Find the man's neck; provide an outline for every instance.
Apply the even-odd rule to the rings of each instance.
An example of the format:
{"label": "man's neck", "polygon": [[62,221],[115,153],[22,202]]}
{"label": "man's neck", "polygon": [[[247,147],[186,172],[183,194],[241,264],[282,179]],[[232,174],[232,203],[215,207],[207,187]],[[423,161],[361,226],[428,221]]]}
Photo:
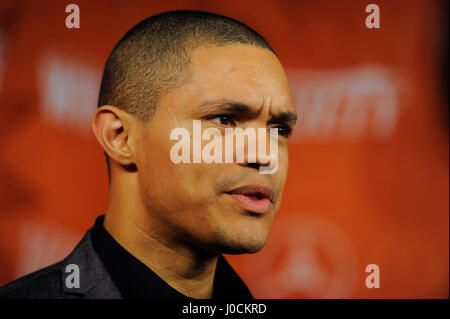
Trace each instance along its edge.
{"label": "man's neck", "polygon": [[119,212],[108,209],[104,221],[104,226],[114,239],[131,254],[143,263],[176,290],[189,297],[206,299],[207,298],[212,298],[215,272],[218,256],[201,256],[184,246],[169,243],[163,238],[158,238],[157,232],[152,232],[151,229],[146,228],[146,224],[141,222],[134,216],[127,215],[127,212]]}

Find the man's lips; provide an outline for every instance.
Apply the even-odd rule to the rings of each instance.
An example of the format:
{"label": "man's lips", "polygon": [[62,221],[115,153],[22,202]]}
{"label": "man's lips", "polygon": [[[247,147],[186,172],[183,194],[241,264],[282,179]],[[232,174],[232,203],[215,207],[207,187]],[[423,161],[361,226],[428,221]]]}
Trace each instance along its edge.
{"label": "man's lips", "polygon": [[256,184],[250,184],[232,190],[227,192],[226,193],[232,197],[242,209],[258,214],[264,214],[270,211],[272,203],[274,199],[274,193],[272,189],[268,187],[262,185]]}

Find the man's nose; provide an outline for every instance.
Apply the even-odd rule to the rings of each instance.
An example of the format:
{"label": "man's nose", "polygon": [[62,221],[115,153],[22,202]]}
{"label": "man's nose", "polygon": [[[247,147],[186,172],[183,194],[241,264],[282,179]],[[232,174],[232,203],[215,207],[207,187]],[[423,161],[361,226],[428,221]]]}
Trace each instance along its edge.
{"label": "man's nose", "polygon": [[[256,127],[251,127],[255,134],[252,136],[245,136],[241,139],[241,143],[243,140],[243,147],[244,151],[243,156],[243,161],[238,161],[237,155],[238,149],[241,146],[236,144],[235,153],[235,157],[236,163],[242,166],[247,167],[254,168],[259,170],[261,166],[268,166],[273,159],[271,159],[269,151],[270,149],[270,141],[269,130],[265,127],[258,127],[254,126]],[[236,139],[236,143],[238,143],[239,139]]]}

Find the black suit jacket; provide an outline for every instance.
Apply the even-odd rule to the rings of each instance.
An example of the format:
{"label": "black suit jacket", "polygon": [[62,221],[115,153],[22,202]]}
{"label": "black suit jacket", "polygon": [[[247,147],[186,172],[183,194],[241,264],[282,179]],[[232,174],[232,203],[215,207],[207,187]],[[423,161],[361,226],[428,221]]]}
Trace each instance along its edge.
{"label": "black suit jacket", "polygon": [[[24,277],[18,279],[0,288],[0,298],[5,299],[25,299],[48,298],[58,299],[61,298],[85,298],[122,299],[120,292],[112,280],[108,272],[94,249],[91,238],[91,229],[90,229],[67,258],[60,262],[39,270]],[[68,269],[66,273],[66,267],[71,264],[79,266],[80,282],[79,288],[71,288],[66,286],[66,278],[73,273]]]}

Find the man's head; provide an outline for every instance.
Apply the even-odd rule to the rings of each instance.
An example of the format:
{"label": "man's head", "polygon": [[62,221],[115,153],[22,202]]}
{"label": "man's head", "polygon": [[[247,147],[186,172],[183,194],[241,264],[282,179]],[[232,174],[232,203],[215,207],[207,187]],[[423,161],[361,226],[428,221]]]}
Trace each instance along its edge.
{"label": "man's head", "polygon": [[[168,245],[180,243],[211,253],[236,253],[255,252],[262,248],[267,238],[272,220],[280,204],[288,167],[287,136],[294,122],[295,113],[284,71],[273,50],[264,38],[240,22],[216,14],[193,11],[175,11],[157,15],[141,22],[128,32],[116,46],[107,61],[102,82],[98,109],[93,121],[93,129],[110,161],[110,187],[127,200],[139,202],[143,212],[136,223],[148,223],[159,239],[166,240]],[[278,152],[278,171],[271,175],[261,175],[258,168],[262,163],[172,163],[169,152],[175,142],[170,140],[171,131],[176,128],[185,128],[192,132],[193,120],[202,120],[202,129],[213,127],[223,131],[228,127],[279,129]],[[229,193],[245,185],[263,186],[273,190],[274,195],[268,213],[258,214],[246,211]],[[121,203],[126,211],[128,203]],[[129,207],[135,207],[130,201]]]}
{"label": "man's head", "polygon": [[[204,46],[221,46],[231,44],[246,44],[265,48],[275,53],[266,40],[257,33],[245,25],[233,19],[212,13],[197,11],[182,10],[163,13],[148,18],[139,23],[126,33],[113,49],[106,63],[103,75],[99,97],[98,107],[105,105],[113,105],[130,113],[145,121],[155,112],[161,95],[183,84],[189,77],[192,50]],[[107,154],[108,175],[110,175],[110,164]]]}

